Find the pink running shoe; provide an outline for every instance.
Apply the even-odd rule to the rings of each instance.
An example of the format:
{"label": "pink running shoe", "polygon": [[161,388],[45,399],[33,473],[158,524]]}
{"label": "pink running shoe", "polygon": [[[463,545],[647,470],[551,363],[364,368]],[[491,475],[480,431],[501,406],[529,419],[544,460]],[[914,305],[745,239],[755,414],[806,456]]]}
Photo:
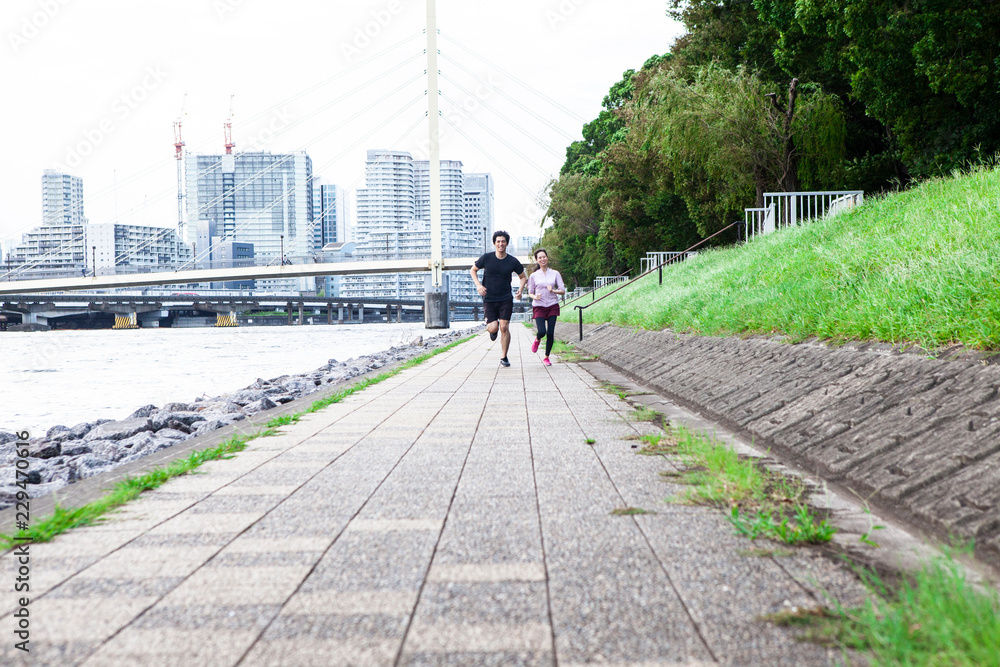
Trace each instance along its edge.
{"label": "pink running shoe", "polygon": [[550,366],[552,365],[548,357],[545,357],[543,360],[542,364],[546,366]]}
{"label": "pink running shoe", "polygon": [[537,338],[533,340],[531,347],[532,354],[533,353],[537,352],[539,345],[539,341]]}

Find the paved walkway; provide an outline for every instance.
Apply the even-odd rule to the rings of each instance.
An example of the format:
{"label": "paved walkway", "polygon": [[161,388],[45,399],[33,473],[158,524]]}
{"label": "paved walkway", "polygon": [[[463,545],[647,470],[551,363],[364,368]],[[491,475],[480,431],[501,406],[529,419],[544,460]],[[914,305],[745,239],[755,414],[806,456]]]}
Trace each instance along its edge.
{"label": "paved walkway", "polygon": [[[718,510],[663,503],[678,490],[658,474],[670,461],[635,454],[635,437],[655,427],[635,420],[627,403],[601,388],[580,364],[558,363],[548,369],[530,352],[531,332],[514,324],[510,368],[498,368],[499,348],[485,334],[285,428],[282,435],[254,440],[246,451],[146,494],[102,525],[72,531],[47,544],[31,545],[31,657],[15,650],[9,625],[16,597],[4,583],[1,663],[41,665],[331,665],[685,664],[810,665],[840,661],[842,654],[796,641],[790,632],[759,621],[760,614],[819,604],[824,588],[850,597],[862,594],[853,578],[808,549],[783,558],[741,555],[751,544],[737,537]],[[0,558],[0,578],[13,583],[16,564],[10,553]],[[625,506],[656,510],[655,514],[623,516],[610,513]]]}

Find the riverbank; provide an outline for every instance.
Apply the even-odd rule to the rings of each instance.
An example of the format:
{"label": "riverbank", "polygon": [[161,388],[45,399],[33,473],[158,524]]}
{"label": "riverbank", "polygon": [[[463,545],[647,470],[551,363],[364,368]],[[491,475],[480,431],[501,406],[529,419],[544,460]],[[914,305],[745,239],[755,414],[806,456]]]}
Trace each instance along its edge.
{"label": "riverbank", "polygon": [[[467,335],[472,330],[462,329],[411,341],[384,351],[349,359],[345,362],[332,359],[314,371],[292,375],[283,375],[266,380],[261,378],[239,390],[208,397],[199,397],[190,403],[168,402],[160,406],[148,404],[138,408],[123,420],[99,419],[80,423],[70,427],[59,425],[49,428],[44,435],[29,439],[28,493],[32,497],[45,495],[74,482],[90,477],[242,420],[250,416],[393,363],[403,361]],[[12,505],[18,489],[14,470],[16,434],[0,430],[0,508]]]}

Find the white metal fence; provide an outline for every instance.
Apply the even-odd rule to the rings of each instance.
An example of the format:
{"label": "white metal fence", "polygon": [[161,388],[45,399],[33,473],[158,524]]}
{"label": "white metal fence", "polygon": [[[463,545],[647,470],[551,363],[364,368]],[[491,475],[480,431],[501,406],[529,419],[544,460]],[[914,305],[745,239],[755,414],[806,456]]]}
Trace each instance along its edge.
{"label": "white metal fence", "polygon": [[807,221],[834,215],[862,204],[864,196],[863,191],[818,191],[814,192],[764,193],[764,208],[745,208],[747,238],[751,238],[757,235],[767,234],[782,228],[800,224]]}
{"label": "white metal fence", "polygon": [[679,252],[676,251],[672,252],[647,252],[645,257],[640,258],[640,274],[644,274],[662,264],[666,264],[689,259],[697,254],[697,251]]}

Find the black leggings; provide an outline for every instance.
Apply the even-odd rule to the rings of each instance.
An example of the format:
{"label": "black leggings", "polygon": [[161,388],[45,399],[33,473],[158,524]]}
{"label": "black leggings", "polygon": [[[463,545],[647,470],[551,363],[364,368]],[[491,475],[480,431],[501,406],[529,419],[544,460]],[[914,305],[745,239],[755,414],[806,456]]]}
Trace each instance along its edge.
{"label": "black leggings", "polygon": [[[556,321],[558,316],[554,315],[547,318],[535,318],[538,331],[536,337],[539,341],[544,337],[546,338],[545,353],[546,358],[550,355],[554,340],[554,332]],[[548,325],[546,328],[546,321]]]}

